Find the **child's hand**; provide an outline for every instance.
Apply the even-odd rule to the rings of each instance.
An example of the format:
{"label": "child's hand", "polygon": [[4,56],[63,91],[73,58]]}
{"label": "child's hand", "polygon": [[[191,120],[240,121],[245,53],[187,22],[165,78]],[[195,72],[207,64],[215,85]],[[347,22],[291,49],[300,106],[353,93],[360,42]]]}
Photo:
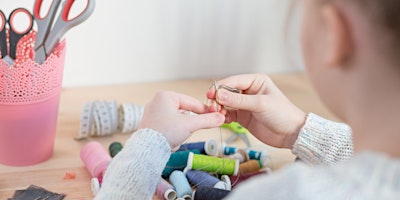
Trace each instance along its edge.
{"label": "child's hand", "polygon": [[301,127],[305,123],[306,114],[289,101],[283,93],[278,89],[267,75],[259,74],[248,74],[229,77],[217,82],[217,85],[224,85],[241,90],[242,93],[231,92],[225,89],[221,88],[216,91],[212,87],[207,93],[208,98],[216,101],[221,105],[226,107],[222,111],[226,112],[226,122],[236,121],[245,127],[256,137],[263,142],[269,145],[281,148],[291,148],[296,140]]}
{"label": "child's hand", "polygon": [[157,93],[153,99],[145,106],[143,117],[139,126],[139,128],[150,128],[163,134],[173,149],[182,143],[194,132],[200,129],[217,127],[223,124],[225,118],[223,114],[219,112],[214,112],[210,113],[209,107],[195,98],[181,94],[163,91]]}

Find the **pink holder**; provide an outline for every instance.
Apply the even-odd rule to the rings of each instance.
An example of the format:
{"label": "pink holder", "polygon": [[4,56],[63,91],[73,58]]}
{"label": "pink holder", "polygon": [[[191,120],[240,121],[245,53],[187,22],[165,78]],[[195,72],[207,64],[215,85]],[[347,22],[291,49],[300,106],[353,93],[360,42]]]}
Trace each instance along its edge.
{"label": "pink holder", "polygon": [[0,164],[15,166],[24,166],[36,164],[44,161],[50,158],[53,153],[57,122],[59,99],[62,86],[63,69],[65,57],[65,42],[61,42],[58,46],[42,65],[38,64],[33,60],[34,54],[33,48],[35,35],[35,32],[31,32],[20,40],[18,44],[17,55],[14,66],[11,66],[0,58]]}

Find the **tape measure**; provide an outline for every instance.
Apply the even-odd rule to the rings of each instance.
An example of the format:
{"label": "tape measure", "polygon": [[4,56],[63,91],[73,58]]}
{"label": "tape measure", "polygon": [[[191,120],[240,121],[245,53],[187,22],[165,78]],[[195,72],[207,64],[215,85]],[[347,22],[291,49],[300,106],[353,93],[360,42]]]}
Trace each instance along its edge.
{"label": "tape measure", "polygon": [[81,113],[80,122],[80,127],[78,135],[75,139],[84,139],[90,136],[106,136],[111,135],[115,133],[131,133],[137,129],[140,122],[142,118],[143,114],[144,107],[143,106],[131,103],[124,103],[118,107],[117,102],[115,101],[107,101],[97,100],[84,103]]}

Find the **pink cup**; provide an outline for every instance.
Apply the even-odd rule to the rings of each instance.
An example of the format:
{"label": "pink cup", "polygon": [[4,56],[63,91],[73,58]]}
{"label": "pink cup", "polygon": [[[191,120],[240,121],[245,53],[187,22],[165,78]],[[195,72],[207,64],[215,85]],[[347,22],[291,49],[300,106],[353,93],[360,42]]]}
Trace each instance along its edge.
{"label": "pink cup", "polygon": [[49,56],[44,64],[40,65],[36,63],[31,59],[27,59],[15,60],[14,66],[10,66],[2,60],[0,60],[0,164],[15,166],[24,166],[36,164],[45,161],[51,157],[53,153],[57,122],[59,101],[62,85],[63,68],[65,56],[65,41],[55,49],[54,53]]}

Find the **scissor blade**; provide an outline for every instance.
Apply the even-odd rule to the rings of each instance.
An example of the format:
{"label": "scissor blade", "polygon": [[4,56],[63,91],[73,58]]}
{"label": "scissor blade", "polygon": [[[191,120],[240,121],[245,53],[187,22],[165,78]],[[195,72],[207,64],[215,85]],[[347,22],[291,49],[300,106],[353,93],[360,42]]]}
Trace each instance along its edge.
{"label": "scissor blade", "polygon": [[45,40],[47,37],[53,24],[54,19],[60,4],[62,0],[53,0],[48,12],[45,17],[42,18],[40,15],[41,5],[43,0],[36,0],[34,6],[34,14],[36,22],[38,27],[35,45],[35,50],[39,48],[42,45],[44,45]]}

